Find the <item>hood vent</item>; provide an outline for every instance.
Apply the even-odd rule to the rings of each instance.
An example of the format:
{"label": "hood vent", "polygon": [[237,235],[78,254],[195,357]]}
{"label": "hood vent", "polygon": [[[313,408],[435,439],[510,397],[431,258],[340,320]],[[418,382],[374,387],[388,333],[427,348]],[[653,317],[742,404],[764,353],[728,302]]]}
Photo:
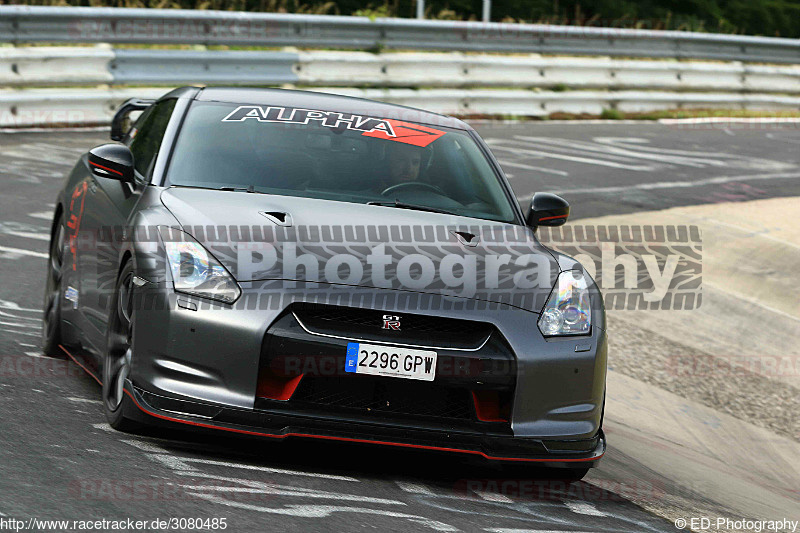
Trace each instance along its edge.
{"label": "hood vent", "polygon": [[292,226],[292,219],[290,214],[285,212],[275,211],[265,211],[259,213],[264,216],[277,225],[282,226]]}
{"label": "hood vent", "polygon": [[479,240],[478,236],[469,232],[463,231],[452,231],[452,234],[456,236],[459,241],[464,245],[470,247],[474,247],[478,245]]}

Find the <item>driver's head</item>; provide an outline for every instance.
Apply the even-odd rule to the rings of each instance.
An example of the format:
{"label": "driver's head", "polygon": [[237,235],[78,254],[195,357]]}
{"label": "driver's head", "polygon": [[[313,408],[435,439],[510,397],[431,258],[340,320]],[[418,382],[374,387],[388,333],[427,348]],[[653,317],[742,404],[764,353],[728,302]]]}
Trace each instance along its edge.
{"label": "driver's head", "polygon": [[422,159],[422,149],[418,147],[398,142],[393,145],[389,151],[388,157],[389,173],[391,183],[395,184],[412,181],[416,181],[419,177]]}

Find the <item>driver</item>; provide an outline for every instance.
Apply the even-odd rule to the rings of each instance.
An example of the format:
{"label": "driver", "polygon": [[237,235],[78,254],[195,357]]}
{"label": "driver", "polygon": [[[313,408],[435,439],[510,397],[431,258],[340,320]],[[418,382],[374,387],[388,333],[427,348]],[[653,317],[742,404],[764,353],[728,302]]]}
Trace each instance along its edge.
{"label": "driver", "polygon": [[422,149],[412,145],[396,142],[390,147],[387,155],[388,175],[381,185],[381,190],[402,183],[417,181],[420,175],[420,171],[423,157]]}

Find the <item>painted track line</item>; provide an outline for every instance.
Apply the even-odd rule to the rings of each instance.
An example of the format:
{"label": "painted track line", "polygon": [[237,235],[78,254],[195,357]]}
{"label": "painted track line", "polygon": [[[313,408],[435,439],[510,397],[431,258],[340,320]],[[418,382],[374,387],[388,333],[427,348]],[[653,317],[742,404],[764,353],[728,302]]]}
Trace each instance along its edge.
{"label": "painted track line", "polygon": [[90,132],[97,132],[110,131],[110,126],[82,126],[80,127],[54,128],[33,127],[21,128],[0,128],[0,133],[51,133]]}
{"label": "painted track line", "polygon": [[607,517],[607,514],[599,510],[592,504],[587,502],[573,501],[565,501],[564,503],[566,507],[575,513],[584,515],[600,517]]}
{"label": "painted track line", "polygon": [[553,191],[556,194],[586,194],[609,193],[617,193],[629,191],[634,189],[645,190],[652,190],[678,188],[690,188],[711,185],[725,184],[730,182],[760,180],[787,179],[793,179],[800,178],[800,173],[795,172],[793,173],[777,173],[731,176],[723,176],[693,181],[680,181],[666,182],[644,183],[622,186],[564,189]]}
{"label": "painted track line", "polygon": [[[181,484],[180,486],[189,491],[204,491],[201,493],[248,494],[260,494],[276,496],[317,499],[326,499],[340,501],[350,501],[375,504],[406,506],[404,502],[389,499],[368,497],[358,494],[348,494],[280,485],[272,483],[261,483],[260,486],[248,486],[236,487],[228,485],[215,486],[203,484],[199,485]],[[240,480],[232,479],[226,482],[236,482]]]}
{"label": "painted track line", "polygon": [[3,311],[1,306],[0,309],[0,317],[13,319],[20,320],[35,321],[39,321],[41,317],[35,316],[32,317],[28,316],[20,316],[16,314],[7,311]]}
{"label": "painted track line", "polygon": [[531,125],[536,127],[550,125],[584,125],[588,124],[609,125],[651,125],[656,123],[654,121],[627,119],[618,120],[608,119],[590,119],[558,120],[513,119],[470,119],[465,121],[470,124],[485,125],[499,125],[516,124]]}
{"label": "painted track line", "polygon": [[78,403],[88,403],[101,404],[103,403],[99,400],[91,399],[76,397],[67,397],[66,399],[71,402]]}
{"label": "painted track line", "polygon": [[792,117],[752,117],[748,118],[744,117],[698,117],[692,118],[673,119],[667,118],[658,119],[658,123],[667,125],[684,124],[732,123],[756,124],[767,123],[787,123],[789,124],[800,123],[800,118]]}
{"label": "painted track line", "polygon": [[513,500],[504,494],[492,492],[482,491],[474,491],[479,497],[486,501],[498,503],[513,503]]}
{"label": "painted track line", "polygon": [[2,232],[2,233],[6,235],[37,240],[45,241],[50,242],[50,235],[45,233],[31,232],[11,230],[7,230]]}
{"label": "painted track line", "polygon": [[424,485],[415,483],[399,481],[395,481],[395,484],[403,491],[408,493],[415,494],[430,496],[435,496],[434,492]]}
{"label": "painted track line", "polygon": [[[0,325],[5,326],[17,328],[35,329],[39,329],[40,325],[37,323],[32,323],[8,322],[0,320]],[[30,320],[32,319],[27,319]]]}
{"label": "painted track line", "polygon": [[15,254],[24,255],[42,258],[46,259],[49,257],[47,253],[39,252],[28,250],[10,247],[0,246],[0,252],[15,253]]}
{"label": "painted track line", "polygon": [[499,160],[501,167],[513,167],[522,169],[527,170],[536,171],[553,174],[561,176],[569,176],[569,173],[566,171],[530,165],[528,164],[502,159],[504,160]]}
{"label": "painted track line", "polygon": [[2,328],[2,331],[7,333],[11,333],[13,335],[22,335],[34,337],[40,337],[40,334],[36,333],[33,333],[22,331],[12,329]]}
{"label": "painted track line", "polygon": [[187,493],[211,502],[235,508],[279,515],[307,518],[324,518],[336,513],[372,514],[387,517],[406,519],[426,526],[438,531],[450,531],[455,532],[459,529],[447,524],[416,515],[380,509],[331,505],[293,505],[289,507],[281,508],[264,507],[237,501],[224,499],[216,496],[200,493]]}
{"label": "painted track line", "polygon": [[12,301],[4,300],[0,300],[0,308],[5,309],[20,311],[34,312],[38,313],[42,311],[41,309],[27,308],[20,307],[18,304]]}
{"label": "painted track line", "polygon": [[193,472],[197,470],[192,464],[196,464],[234,468],[242,470],[256,471],[265,473],[311,477],[322,479],[355,482],[360,482],[357,478],[328,474],[315,473],[252,465],[222,461],[206,459],[173,456],[161,451],[160,454],[154,454],[153,458],[164,463],[164,459],[168,459],[170,463],[168,466],[179,471]]}
{"label": "painted track line", "polygon": [[152,443],[144,441],[130,440],[122,440],[121,442],[125,443],[138,449],[144,451],[148,453],[159,454],[169,454],[170,452]]}
{"label": "painted track line", "polygon": [[521,141],[516,141],[504,139],[489,138],[486,141],[492,151],[510,152],[517,155],[526,155],[533,156],[537,159],[543,158],[558,159],[577,163],[581,163],[598,166],[602,166],[625,170],[648,172],[653,170],[652,166],[642,164],[638,165],[628,164],[623,164],[612,161],[594,158],[575,156],[564,153],[543,150],[539,149],[521,148],[514,146],[504,146],[500,144],[501,142],[506,144],[513,143],[521,143]]}

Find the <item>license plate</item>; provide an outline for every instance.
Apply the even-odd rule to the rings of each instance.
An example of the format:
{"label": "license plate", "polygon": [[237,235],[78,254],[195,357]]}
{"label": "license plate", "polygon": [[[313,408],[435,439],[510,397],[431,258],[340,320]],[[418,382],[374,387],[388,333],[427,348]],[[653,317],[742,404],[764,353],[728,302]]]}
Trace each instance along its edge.
{"label": "license plate", "polygon": [[433,381],[435,377],[437,353],[433,351],[409,349],[397,347],[350,342],[347,347],[346,372],[410,379]]}

